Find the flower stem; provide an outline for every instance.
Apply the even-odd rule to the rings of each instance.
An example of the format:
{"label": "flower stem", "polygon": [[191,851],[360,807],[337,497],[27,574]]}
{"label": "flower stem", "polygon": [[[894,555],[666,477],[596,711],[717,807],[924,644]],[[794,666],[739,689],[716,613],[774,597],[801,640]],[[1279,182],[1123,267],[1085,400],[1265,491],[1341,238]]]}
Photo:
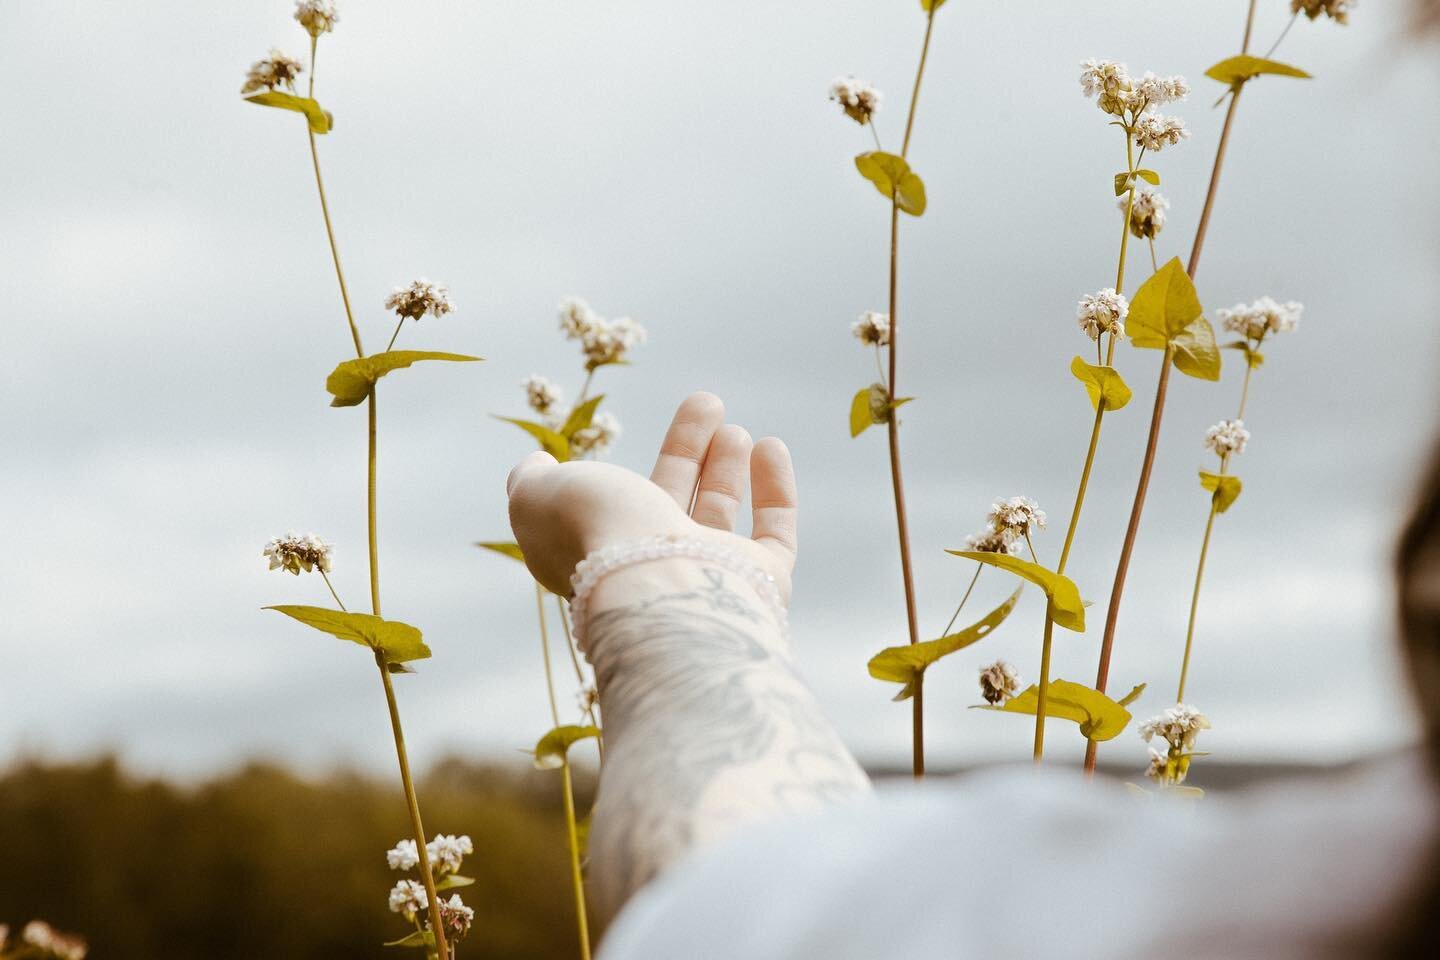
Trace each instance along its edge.
{"label": "flower stem", "polygon": [[[576,675],[578,685],[582,690],[588,685],[580,664],[566,610],[565,601],[556,594],[555,601],[567,647]],[[586,714],[592,726],[600,729],[600,723],[593,703],[588,703],[586,709]],[[596,739],[600,762],[603,767],[604,760],[603,732]]]}
{"label": "flower stem", "polygon": [[386,352],[389,352],[393,346],[403,325],[405,317],[402,315],[386,347]]}
{"label": "flower stem", "polygon": [[324,570],[320,569],[321,576],[335,601],[342,612],[347,612],[345,606],[338,596],[336,591]]}
{"label": "flower stem", "polygon": [[[590,960],[590,946],[573,790],[573,784],[568,756],[564,756],[561,763],[562,789],[573,890],[577,914],[579,942],[582,960]],[[538,619],[548,699],[554,727],[561,726],[553,679],[544,606],[544,590],[537,581],[535,585]]]}
{"label": "flower stem", "polygon": [[[1106,688],[1120,603],[1157,448],[1174,347],[1167,345],[1163,357],[1147,443],[1140,476],[1108,606],[1097,674],[1096,690],[1103,693]],[[1228,105],[1207,191],[1186,271],[1193,280],[1196,274],[1218,188],[1219,179],[1242,86],[1235,88]],[[1248,52],[1257,0],[1250,0],[1241,54]],[[1097,741],[1089,740],[1083,769],[1087,775],[1093,775],[1097,756]]]}
{"label": "flower stem", "polygon": [[1130,128],[1122,127],[1126,142],[1127,170],[1130,179],[1125,212],[1122,223],[1122,233],[1115,288],[1118,293],[1123,293],[1130,223],[1135,195],[1134,175],[1135,167],[1133,152],[1133,141]]}
{"label": "flower stem", "polygon": [[367,407],[367,523],[370,585],[373,615],[381,616],[378,545],[377,505],[377,390],[373,383],[369,391]]}
{"label": "flower stem", "polygon": [[1291,30],[1299,16],[1299,9],[1297,8],[1292,14],[1292,16],[1280,34],[1264,55],[1263,59],[1269,59],[1275,52]]}
{"label": "flower stem", "polygon": [[1195,628],[1202,579],[1217,510],[1215,502],[1212,498],[1196,572],[1189,615],[1185,646],[1176,698],[1176,703],[1183,702]]}
{"label": "flower stem", "polygon": [[960,602],[951,618],[942,632],[940,636],[947,636],[952,628],[964,606],[968,600],[984,567],[984,564],[977,562],[976,569],[971,581]]}
{"label": "flower stem", "polygon": [[1247,351],[1246,358],[1246,369],[1243,380],[1241,397],[1236,419],[1243,419],[1248,399],[1248,395],[1253,367],[1249,361],[1249,355]]}

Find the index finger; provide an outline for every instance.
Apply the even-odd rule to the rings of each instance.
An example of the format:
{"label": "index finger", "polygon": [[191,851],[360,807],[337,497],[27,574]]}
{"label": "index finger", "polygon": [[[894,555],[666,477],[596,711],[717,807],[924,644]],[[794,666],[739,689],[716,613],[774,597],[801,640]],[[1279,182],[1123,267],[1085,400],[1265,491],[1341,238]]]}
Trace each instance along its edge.
{"label": "index finger", "polygon": [[797,550],[798,492],[791,457],[786,445],[776,437],[767,437],[755,444],[751,456],[752,539],[773,550],[786,553],[792,560]]}

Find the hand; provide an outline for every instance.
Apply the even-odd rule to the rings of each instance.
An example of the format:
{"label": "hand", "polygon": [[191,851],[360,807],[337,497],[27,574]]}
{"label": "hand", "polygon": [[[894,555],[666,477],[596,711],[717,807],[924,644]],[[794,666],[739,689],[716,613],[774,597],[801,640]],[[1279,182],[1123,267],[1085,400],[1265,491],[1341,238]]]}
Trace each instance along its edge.
{"label": "hand", "polygon": [[[755,444],[743,427],[724,423],[724,403],[711,393],[694,393],[681,403],[667,432],[649,481],[615,465],[583,461],[559,463],[546,452],[531,453],[512,470],[507,481],[511,525],[530,571],[543,586],[565,597],[570,593],[569,579],[576,565],[592,550],[663,534],[711,541],[743,555],[774,577],[784,600],[788,602],[796,551],[797,493],[789,451],[780,439],[766,438]],[[752,503],[752,538],[734,532],[737,517],[747,485]]]}

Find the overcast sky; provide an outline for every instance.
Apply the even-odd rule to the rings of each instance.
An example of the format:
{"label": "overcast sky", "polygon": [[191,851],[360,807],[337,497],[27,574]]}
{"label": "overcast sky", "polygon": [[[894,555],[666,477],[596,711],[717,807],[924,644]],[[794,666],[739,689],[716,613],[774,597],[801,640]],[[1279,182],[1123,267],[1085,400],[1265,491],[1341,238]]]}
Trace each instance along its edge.
{"label": "overcast sky", "polygon": [[[508,536],[502,480],[530,441],[486,414],[522,412],[521,377],[539,371],[577,385],[578,356],[556,333],[555,303],[571,293],[650,328],[633,367],[603,370],[598,384],[626,428],[615,461],[646,470],[674,404],[693,388],[721,393],[737,423],[791,442],[802,484],[802,547],[792,620],[800,660],[845,736],[865,760],[904,762],[910,714],[864,668],[870,654],[905,637],[883,432],[847,437],[848,399],[874,372],[847,326],[864,309],[884,309],[888,207],[851,166],[868,139],[825,98],[832,77],[853,72],[885,90],[881,135],[897,144],[924,23],[915,0],[462,3],[353,1],[321,45],[317,95],[337,119],[320,148],[350,288],[372,349],[390,332],[381,304],[390,287],[421,274],[450,284],[459,312],[405,331],[401,345],[484,354],[485,365],[411,370],[387,382],[381,407],[380,502],[385,613],[420,626],[436,655],[398,685],[413,754],[422,765],[448,752],[512,757],[548,727],[529,581],[518,566],[469,544]],[[260,548],[277,531],[314,530],[337,544],[336,585],[358,605],[364,593],[364,412],[327,407],[324,375],[350,351],[298,117],[241,102],[243,71],[272,45],[299,57],[307,46],[285,0],[7,5],[0,55],[19,78],[6,99],[0,246],[6,319],[1,353],[0,754],[72,757],[115,748],[142,770],[201,776],[258,754],[320,769],[348,762],[386,771],[393,763],[380,687],[365,653],[260,610],[265,603],[324,603],[321,581],[266,572]],[[1307,304],[1301,330],[1274,343],[1252,389],[1244,497],[1216,524],[1190,695],[1215,721],[1207,746],[1221,758],[1346,758],[1414,736],[1392,644],[1390,548],[1435,422],[1436,156],[1440,139],[1431,51],[1395,56],[1399,3],[1370,0],[1347,27],[1300,21],[1276,56],[1311,70],[1314,81],[1261,80],[1245,91],[1197,283],[1208,310],[1267,294]],[[1076,297],[1112,283],[1119,224],[1109,181],[1123,163],[1122,140],[1077,87],[1078,60],[1095,55],[1190,78],[1197,93],[1179,107],[1195,138],[1153,158],[1173,205],[1160,256],[1187,253],[1222,119],[1204,68],[1238,49],[1245,2],[952,3],[940,12],[910,157],[930,192],[926,216],[903,222],[901,392],[920,398],[905,409],[903,433],[923,630],[938,633],[972,569],[944,553],[980,525],[991,497],[1026,493],[1053,519],[1037,548],[1054,562],[1092,418],[1067,363],[1088,346],[1072,320]],[[1121,616],[1111,685],[1155,682],[1137,712],[1159,711],[1175,682],[1206,501],[1194,473],[1211,462],[1200,438],[1237,403],[1240,371],[1230,354],[1221,384],[1173,378],[1160,456]],[[1094,604],[1089,634],[1057,637],[1056,675],[1091,683],[1104,609],[1140,459],[1159,355],[1121,345],[1116,360],[1138,400],[1108,421],[1070,573]],[[1034,679],[1043,606],[1033,591],[1000,633],[934,668],[926,691],[933,765],[1025,755],[1028,722],[974,712],[976,668],[1003,655]],[[1286,23],[1287,3],[1265,0],[1255,35],[1262,51]],[[1142,765],[1145,745],[1129,730],[1106,754]],[[976,589],[977,616],[1009,592],[995,573]],[[1056,726],[1052,753],[1076,759],[1081,738]],[[1134,257],[1131,293],[1149,258]]]}

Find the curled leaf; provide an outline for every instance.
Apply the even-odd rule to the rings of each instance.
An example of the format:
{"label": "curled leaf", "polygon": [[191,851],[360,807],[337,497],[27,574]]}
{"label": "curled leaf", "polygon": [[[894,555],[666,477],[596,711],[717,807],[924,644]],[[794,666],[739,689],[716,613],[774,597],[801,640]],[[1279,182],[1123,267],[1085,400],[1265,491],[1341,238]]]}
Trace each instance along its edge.
{"label": "curled leaf", "polygon": [[1072,374],[1085,385],[1093,409],[1098,409],[1098,404],[1102,398],[1107,410],[1117,410],[1126,406],[1132,397],[1132,392],[1116,369],[1108,366],[1090,365],[1079,356],[1074,356],[1070,367]]}
{"label": "curled leaf", "polygon": [[1238,476],[1216,474],[1201,470],[1199,474],[1202,488],[1213,493],[1212,501],[1218,514],[1226,512],[1239,496],[1242,490],[1242,482]]}
{"label": "curled leaf", "polygon": [[476,542],[476,546],[511,558],[524,563],[524,555],[517,543],[509,542]]}
{"label": "curled leaf", "polygon": [[[1050,681],[1047,691],[1046,717],[1069,720],[1078,724],[1081,735],[1089,740],[1106,741],[1118,736],[1128,724],[1132,714],[1120,704],[1090,687],[1061,679]],[[1033,685],[1001,706],[979,705],[973,708],[1032,715],[1036,715],[1038,706],[1038,685]]]}
{"label": "curled leaf", "polygon": [[915,216],[923,215],[926,207],[926,196],[923,181],[910,168],[906,160],[897,155],[879,151],[873,151],[856,157],[854,162],[858,171],[875,185],[876,189],[888,199],[892,198],[901,210]]}
{"label": "curled leaf", "polygon": [[1023,589],[1023,583],[1007,600],[976,623],[958,632],[933,640],[889,647],[876,654],[867,664],[871,676],[879,680],[906,684],[895,699],[902,700],[913,694],[913,683],[931,664],[948,655],[971,645],[991,633],[1013,610]]}
{"label": "curled leaf", "polygon": [[327,134],[333,127],[333,116],[322,108],[314,98],[305,98],[278,91],[269,91],[246,97],[247,102],[299,112],[306,117],[311,132],[318,134]]}
{"label": "curled leaf", "polygon": [[1228,58],[1217,63],[1205,71],[1206,76],[1223,83],[1234,85],[1238,83],[1243,83],[1258,75],[1267,74],[1300,78],[1311,78],[1307,72],[1291,65],[1245,54]]}
{"label": "curled leaf", "polygon": [[1084,610],[1085,606],[1073,581],[1040,565],[1011,555],[987,552],[947,550],[950,554],[967,558],[1004,569],[1041,587],[1049,598],[1051,619],[1059,626],[1077,632],[1085,632]]}
{"label": "curled leaf", "polygon": [[415,362],[426,360],[454,361],[459,362],[478,361],[484,358],[443,352],[403,350],[381,353],[340,363],[326,379],[326,390],[333,395],[331,406],[337,407],[358,405],[367,398],[370,390],[376,381],[394,370],[411,366]]}
{"label": "curled leaf", "polygon": [[339,611],[319,607],[295,605],[277,605],[264,608],[279,612],[315,629],[381,652],[388,663],[396,664],[431,657],[431,650],[423,643],[421,631],[411,625],[363,613]]}
{"label": "curled leaf", "polygon": [[531,421],[504,417],[495,417],[499,420],[516,425],[536,439],[544,450],[554,456],[557,461],[565,462],[570,459],[570,442],[565,436],[545,425]]}
{"label": "curled leaf", "polygon": [[537,769],[557,769],[564,765],[567,760],[569,748],[575,743],[585,739],[598,738],[601,732],[596,726],[562,725],[550,730],[538,741],[534,749],[534,763]]}

